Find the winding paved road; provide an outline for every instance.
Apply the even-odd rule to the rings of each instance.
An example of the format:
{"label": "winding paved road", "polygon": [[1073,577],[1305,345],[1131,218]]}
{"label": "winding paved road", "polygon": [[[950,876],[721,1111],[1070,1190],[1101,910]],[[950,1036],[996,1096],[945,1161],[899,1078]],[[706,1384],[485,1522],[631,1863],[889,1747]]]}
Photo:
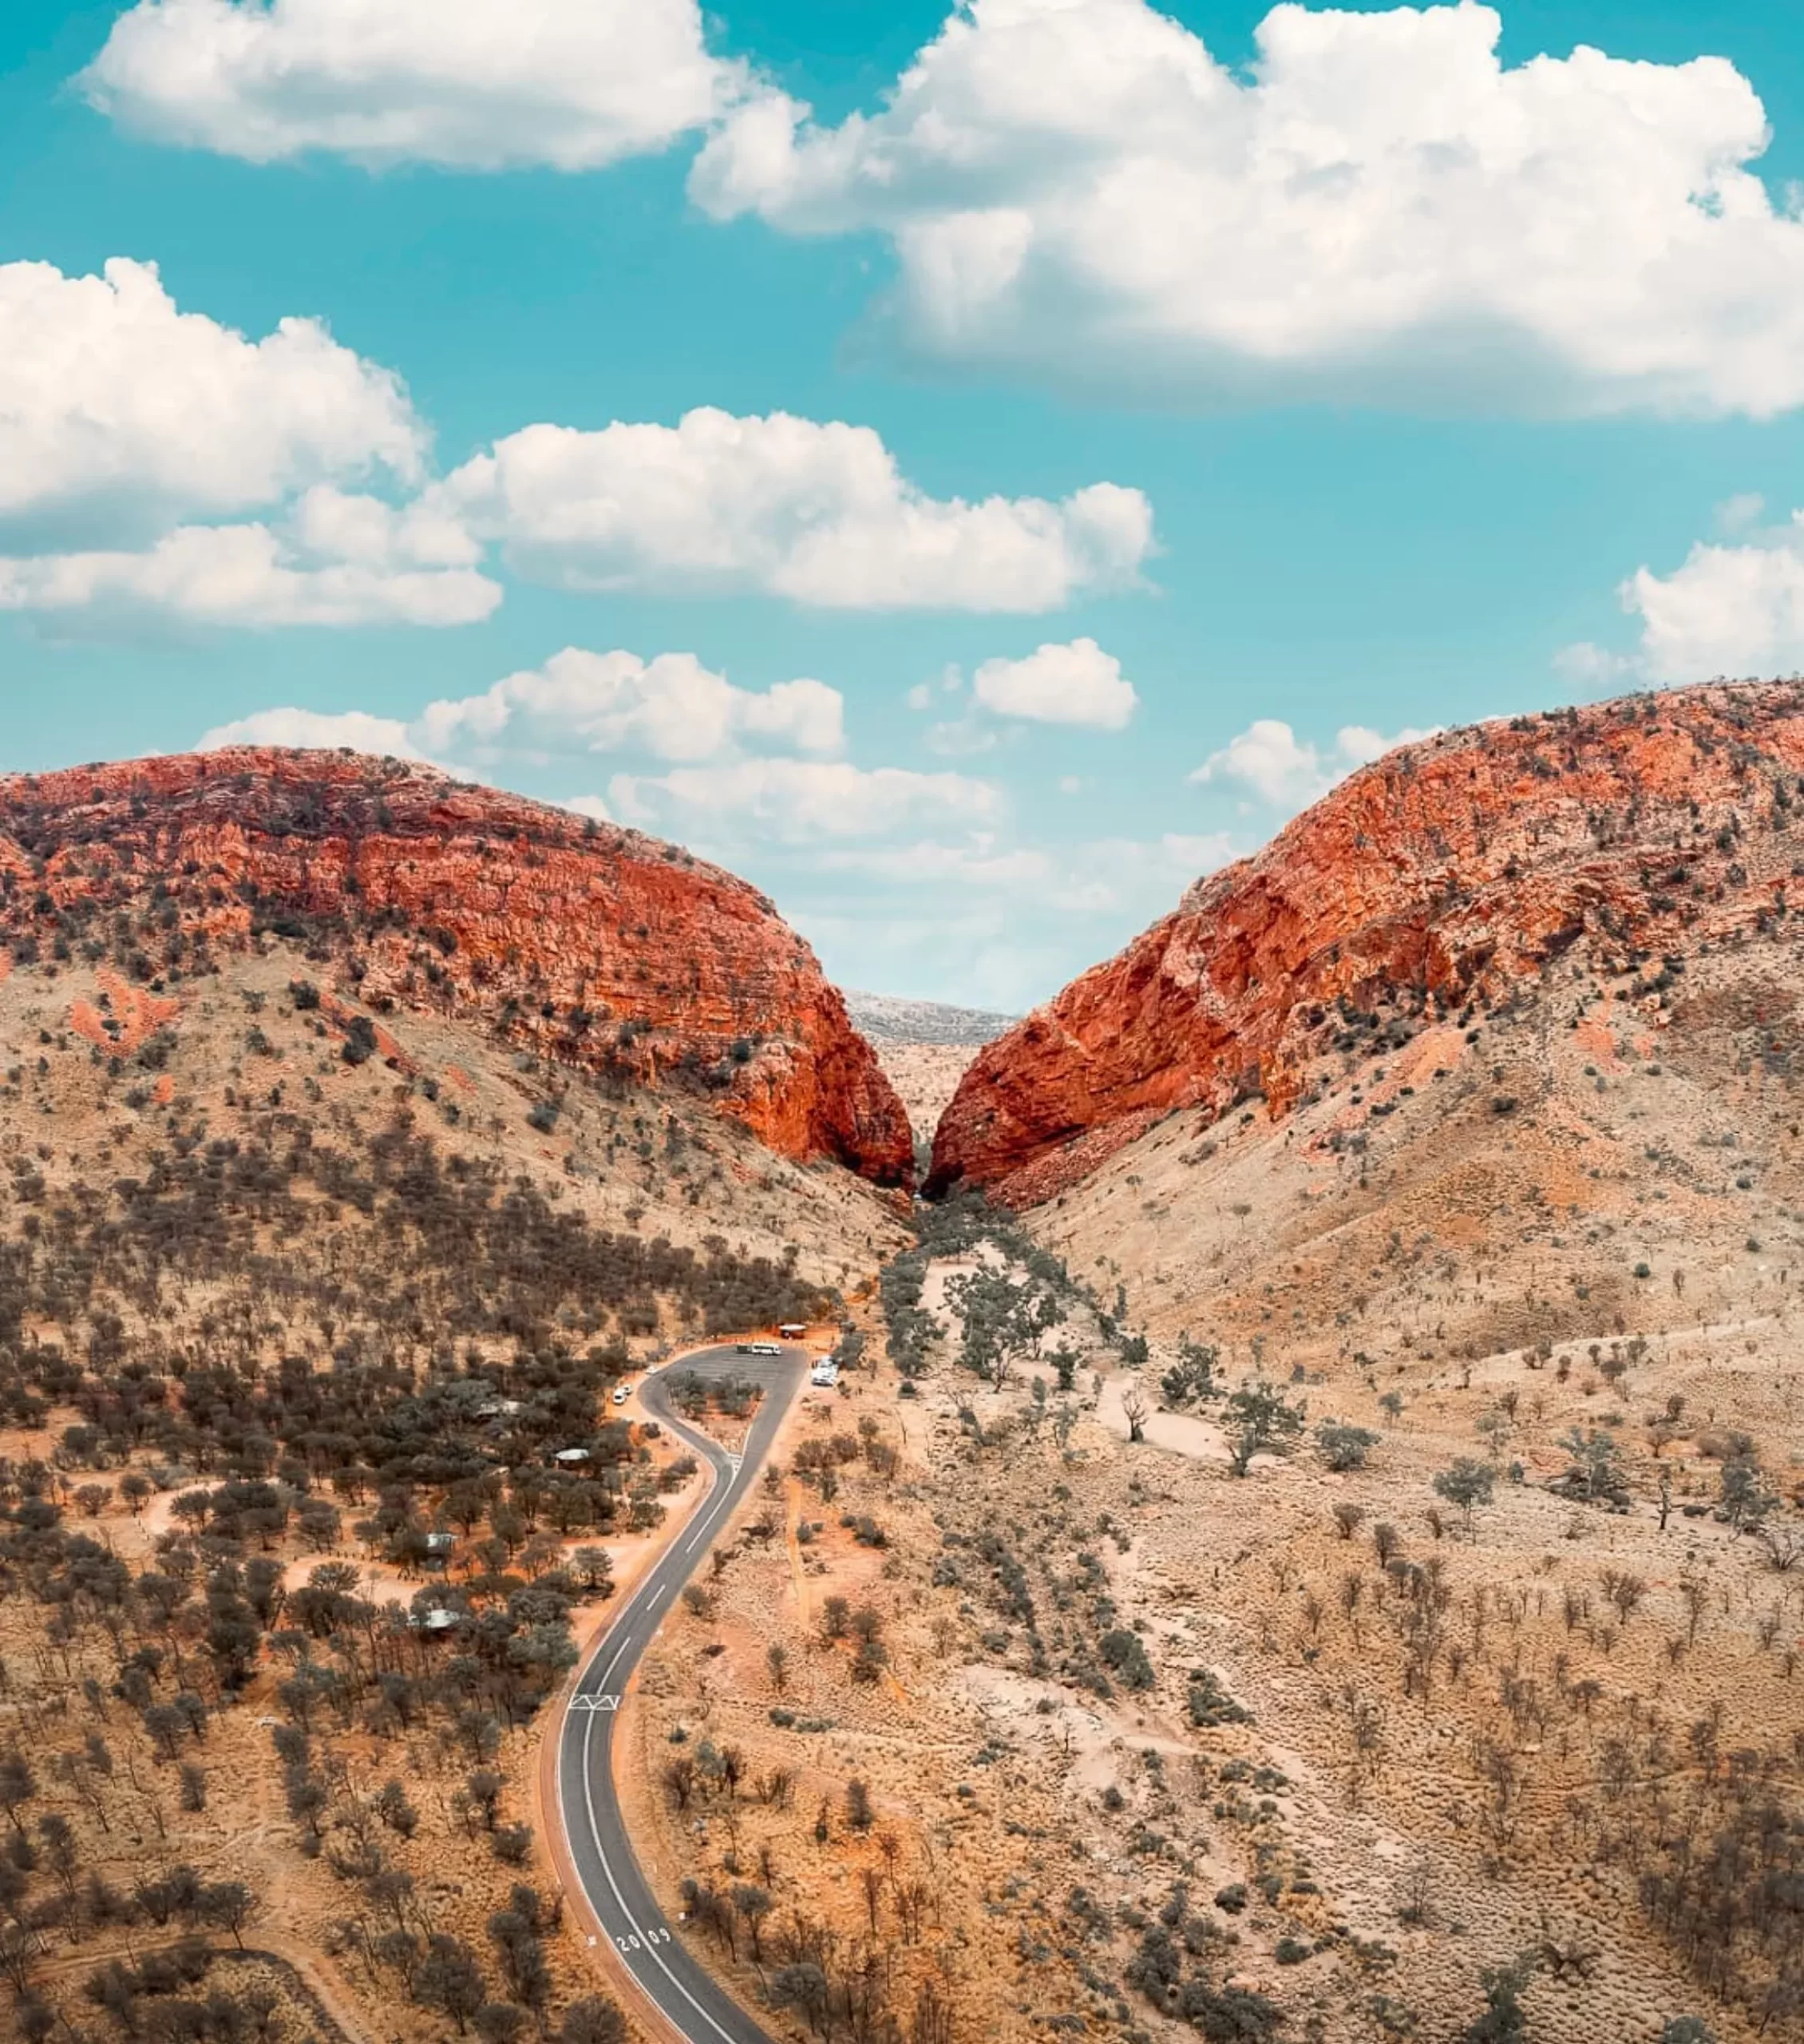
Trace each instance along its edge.
{"label": "winding paved road", "polygon": [[710,1464],[715,1481],[703,1502],[602,1637],[576,1682],[559,1734],[557,1778],[560,1812],[571,1856],[589,1903],[623,1963],[644,1993],[689,2044],[772,2044],[768,2035],[716,1982],[672,1930],[650,1890],[627,1838],[614,1784],[612,1760],[616,1713],[632,1673],[679,1593],[760,1473],[769,1447],[804,1377],[807,1353],[787,1346],[781,1359],[747,1357],[726,1345],[679,1357],[669,1368],[751,1377],[766,1388],[741,1458],[673,1414],[661,1373],[641,1382],[640,1405]]}

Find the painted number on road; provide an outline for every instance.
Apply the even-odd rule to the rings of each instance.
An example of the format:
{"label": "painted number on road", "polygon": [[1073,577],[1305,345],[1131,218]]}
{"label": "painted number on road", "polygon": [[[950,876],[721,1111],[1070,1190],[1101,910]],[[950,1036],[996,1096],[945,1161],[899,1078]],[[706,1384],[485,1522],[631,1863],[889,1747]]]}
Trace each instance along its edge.
{"label": "painted number on road", "polygon": [[[647,1946],[667,1944],[672,1942],[672,1935],[667,1928],[653,1928],[643,1935],[643,1943]],[[638,1934],[617,1937],[616,1943],[620,1951],[626,1953],[639,1950],[642,1946],[642,1939]]]}

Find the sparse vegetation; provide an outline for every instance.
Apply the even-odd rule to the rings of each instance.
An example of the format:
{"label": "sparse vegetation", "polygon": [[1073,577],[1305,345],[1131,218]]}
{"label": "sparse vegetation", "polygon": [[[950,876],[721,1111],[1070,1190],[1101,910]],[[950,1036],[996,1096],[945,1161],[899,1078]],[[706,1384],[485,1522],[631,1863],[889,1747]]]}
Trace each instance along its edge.
{"label": "sparse vegetation", "polygon": [[1224,1426],[1229,1439],[1232,1474],[1244,1477],[1255,1456],[1261,1453],[1286,1454],[1303,1426],[1306,1415],[1303,1408],[1290,1406],[1277,1388],[1260,1379],[1230,1393],[1224,1408]]}

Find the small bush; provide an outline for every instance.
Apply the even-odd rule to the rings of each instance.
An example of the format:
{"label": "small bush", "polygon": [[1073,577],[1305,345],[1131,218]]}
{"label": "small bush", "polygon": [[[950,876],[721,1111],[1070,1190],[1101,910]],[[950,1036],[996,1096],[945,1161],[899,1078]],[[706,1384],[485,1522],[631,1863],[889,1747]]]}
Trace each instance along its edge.
{"label": "small bush", "polygon": [[1200,1729],[1252,1721],[1252,1714],[1228,1694],[1213,1671],[1205,1668],[1193,1670],[1188,1701],[1192,1725]]}
{"label": "small bush", "polygon": [[1154,1674],[1144,1646],[1137,1635],[1125,1628],[1117,1628],[1104,1634],[1098,1644],[1103,1660],[1129,1690],[1144,1690],[1153,1686]]}
{"label": "small bush", "polygon": [[1331,1419],[1319,1423],[1315,1429],[1316,1445],[1323,1460],[1331,1471],[1343,1472],[1363,1468],[1370,1450],[1379,1444],[1380,1436],[1372,1431]]}

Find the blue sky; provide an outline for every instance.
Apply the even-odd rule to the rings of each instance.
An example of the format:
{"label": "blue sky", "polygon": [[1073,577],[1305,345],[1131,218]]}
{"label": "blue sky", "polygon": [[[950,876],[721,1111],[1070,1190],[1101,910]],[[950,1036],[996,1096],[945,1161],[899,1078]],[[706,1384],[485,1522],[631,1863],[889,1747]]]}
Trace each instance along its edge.
{"label": "blue sky", "polygon": [[1646,685],[1804,665],[1804,529],[1794,524],[1804,392],[1804,24],[1776,5],[1701,26],[1695,8],[1538,4],[1482,10],[1348,16],[1127,0],[976,0],[973,6],[763,1],[700,18],[684,0],[147,0],[133,8],[15,0],[0,16],[0,631],[10,769],[186,747],[222,733],[397,749],[683,839],[765,885],[845,983],[1015,1008],[1045,996],[1390,739],[1435,726]]}

